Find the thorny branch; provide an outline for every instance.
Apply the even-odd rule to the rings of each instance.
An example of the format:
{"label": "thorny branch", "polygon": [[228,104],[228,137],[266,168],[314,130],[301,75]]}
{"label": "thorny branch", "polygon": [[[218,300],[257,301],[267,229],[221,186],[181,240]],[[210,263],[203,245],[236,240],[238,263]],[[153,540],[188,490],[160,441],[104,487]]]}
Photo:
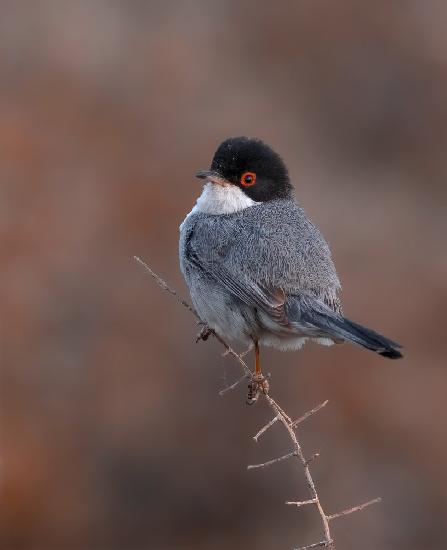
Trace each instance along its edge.
{"label": "thorny branch", "polygon": [[[297,426],[327,405],[327,400],[310,410],[294,421],[290,418],[273,398],[269,394],[268,385],[266,391],[260,392],[275,415],[253,438],[257,442],[262,435],[275,424],[279,422],[287,432],[292,444],[293,450],[285,455],[281,456],[260,464],[250,465],[246,469],[263,468],[294,457],[298,459],[304,471],[306,481],[311,498],[307,500],[286,502],[286,504],[298,507],[309,505],[316,506],[320,517],[324,538],[319,542],[297,548],[294,550],[309,550],[324,547],[335,550],[335,544],[330,531],[330,522],[334,519],[349,515],[381,501],[380,497],[334,514],[327,514],[323,508],[310,470],[309,465],[320,453],[316,453],[306,460],[296,432]],[[230,355],[237,360],[244,372],[243,376],[227,387],[220,391],[218,395],[223,395],[232,390],[246,380],[254,382],[254,374],[243,359],[244,354],[239,354],[231,348],[223,338],[204,324],[193,307],[179,296],[177,292],[173,289],[139,257],[133,257],[157,283],[162,289],[168,292],[183,306],[195,316],[202,327],[202,331],[196,340],[205,339],[211,334],[225,347],[225,355]]]}

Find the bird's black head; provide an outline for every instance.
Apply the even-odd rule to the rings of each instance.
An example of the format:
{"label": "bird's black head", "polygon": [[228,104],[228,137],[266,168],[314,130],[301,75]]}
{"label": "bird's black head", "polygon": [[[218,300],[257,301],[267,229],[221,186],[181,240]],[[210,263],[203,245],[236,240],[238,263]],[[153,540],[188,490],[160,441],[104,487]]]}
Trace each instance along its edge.
{"label": "bird's black head", "polygon": [[227,138],[218,148],[214,156],[210,170],[198,171],[197,177],[209,180],[221,185],[235,185],[254,201],[263,202],[280,198],[290,198],[292,194],[292,187],[286,166],[280,156],[261,140],[244,137]]}

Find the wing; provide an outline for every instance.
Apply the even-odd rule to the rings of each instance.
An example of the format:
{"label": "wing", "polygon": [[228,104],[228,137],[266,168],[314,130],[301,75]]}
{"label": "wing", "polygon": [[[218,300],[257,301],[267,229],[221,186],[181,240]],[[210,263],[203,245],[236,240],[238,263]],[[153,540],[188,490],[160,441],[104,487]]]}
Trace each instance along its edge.
{"label": "wing", "polygon": [[236,214],[220,216],[198,215],[191,227],[185,243],[185,250],[188,260],[197,268],[216,281],[236,297],[249,306],[261,309],[280,324],[289,324],[284,306],[287,296],[306,293],[322,298],[327,297],[333,300],[339,285],[328,247],[322,236],[296,204],[290,201],[280,200],[247,209]]}
{"label": "wing", "polygon": [[[237,265],[229,260],[230,255],[224,257],[222,247],[202,247],[203,240],[209,241],[210,235],[204,234],[202,226],[200,239],[193,232],[186,244],[187,259],[198,269],[214,280],[221,284],[228,291],[244,303],[252,307],[262,309],[280,324],[287,324],[284,308],[285,300],[285,292],[280,288],[276,288],[263,282],[250,277],[244,272],[237,271]],[[238,245],[237,241],[227,243],[227,247],[231,248]]]}

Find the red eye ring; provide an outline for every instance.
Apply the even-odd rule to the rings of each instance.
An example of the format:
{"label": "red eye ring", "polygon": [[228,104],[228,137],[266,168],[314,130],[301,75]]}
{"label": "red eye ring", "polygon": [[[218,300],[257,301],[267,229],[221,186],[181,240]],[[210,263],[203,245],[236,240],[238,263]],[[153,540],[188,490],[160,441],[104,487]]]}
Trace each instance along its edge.
{"label": "red eye ring", "polygon": [[256,182],[256,174],[253,172],[247,172],[243,173],[240,179],[240,182],[242,186],[247,187],[253,186]]}

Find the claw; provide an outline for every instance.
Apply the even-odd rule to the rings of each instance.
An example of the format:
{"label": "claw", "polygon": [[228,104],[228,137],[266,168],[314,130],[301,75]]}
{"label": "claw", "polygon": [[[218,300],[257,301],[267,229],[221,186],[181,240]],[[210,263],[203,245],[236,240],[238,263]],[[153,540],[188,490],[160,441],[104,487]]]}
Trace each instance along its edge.
{"label": "claw", "polygon": [[246,404],[249,405],[255,404],[261,393],[268,394],[269,388],[269,383],[267,379],[261,374],[254,374],[248,386],[248,391],[246,400]]}
{"label": "claw", "polygon": [[211,329],[206,325],[204,325],[201,330],[198,334],[195,342],[197,343],[201,340],[206,341],[209,337],[209,336],[213,334],[213,330]]}

